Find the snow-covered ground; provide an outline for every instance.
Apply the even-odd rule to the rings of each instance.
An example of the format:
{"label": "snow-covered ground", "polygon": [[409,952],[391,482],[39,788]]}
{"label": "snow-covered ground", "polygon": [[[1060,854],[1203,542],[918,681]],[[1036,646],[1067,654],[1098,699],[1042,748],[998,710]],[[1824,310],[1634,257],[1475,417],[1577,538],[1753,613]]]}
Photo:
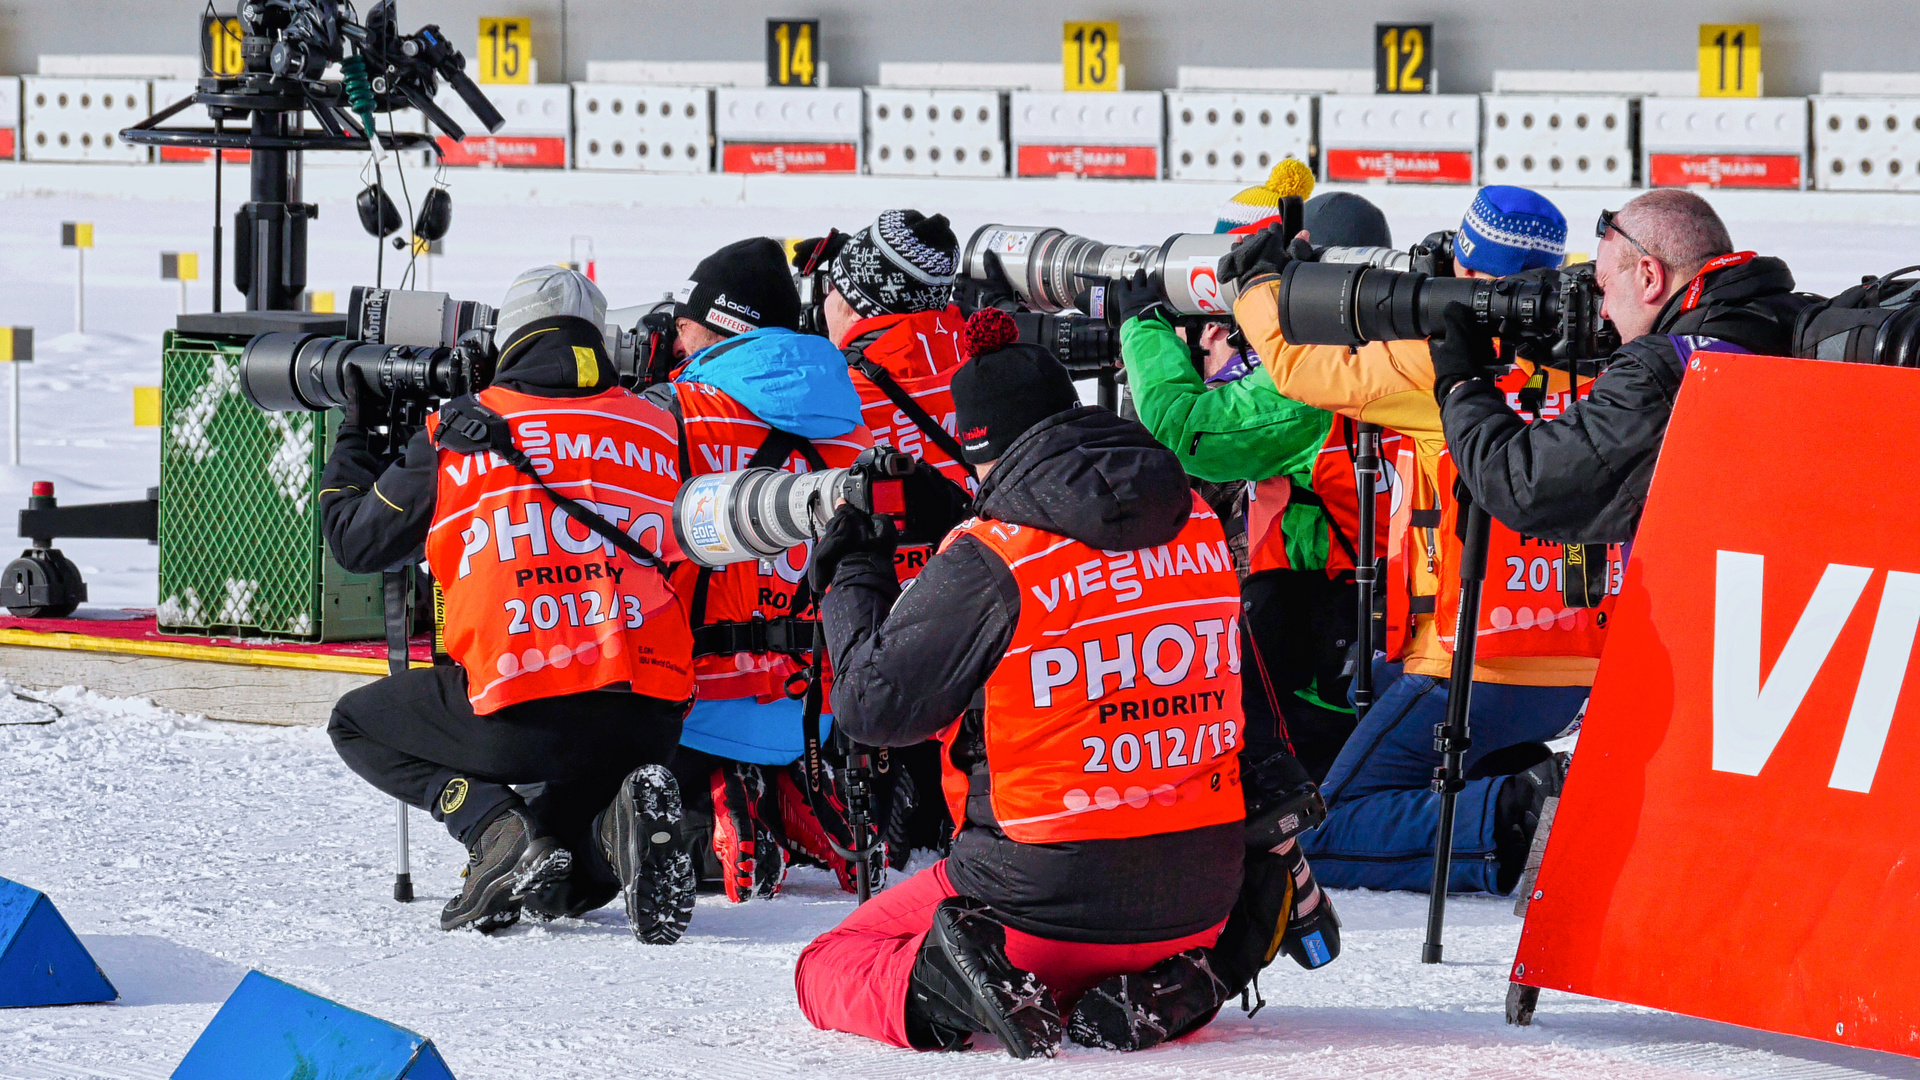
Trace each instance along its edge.
{"label": "snow-covered ground", "polygon": [[674,947],[644,947],[630,938],[618,906],[543,927],[520,926],[495,937],[438,931],[437,910],[457,884],[462,851],[423,815],[414,815],[416,904],[391,901],[392,804],[346,771],[319,730],[261,728],[207,721],[72,689],[50,697],[61,717],[41,705],[12,698],[0,690],[0,874],[48,892],[122,993],[115,1004],[0,1011],[0,1078],[164,1078],[248,968],[256,968],[432,1037],[460,1080],[585,1077],[934,1079],[1021,1076],[1160,1078],[1614,1077],[1619,1078],[1920,1076],[1920,1062],[1547,993],[1533,1028],[1506,1028],[1501,1009],[1519,927],[1506,901],[1457,898],[1450,904],[1446,964],[1418,964],[1424,897],[1336,892],[1345,923],[1343,956],[1321,972],[1304,972],[1282,958],[1261,981],[1268,1005],[1250,1021],[1235,1008],[1191,1041],[1129,1057],[1069,1046],[1055,1062],[1016,1062],[994,1049],[959,1055],[920,1055],[810,1028],[795,1005],[790,971],[800,948],[852,908],[825,873],[795,871],[782,898],[737,906],[702,896],[689,935]]}
{"label": "snow-covered ground", "polygon": [[[617,910],[489,938],[437,931],[437,909],[456,886],[462,852],[422,815],[416,815],[415,874],[422,900],[404,907],[389,899],[392,805],[343,769],[320,732],[213,723],[70,688],[52,710],[0,694],[0,874],[50,893],[123,994],[116,1005],[0,1011],[0,1078],[165,1077],[246,970],[253,967],[432,1036],[462,1080],[570,1076],[933,1077],[1033,1076],[1182,1077],[1920,1077],[1914,1061],[1548,993],[1534,1028],[1506,1028],[1500,1013],[1519,926],[1506,901],[1459,899],[1451,904],[1446,965],[1418,964],[1424,897],[1340,893],[1346,954],[1317,974],[1280,962],[1262,982],[1269,1006],[1251,1021],[1234,1010],[1192,1041],[1127,1059],[1070,1047],[1057,1062],[1016,1063],[997,1052],[920,1056],[812,1030],[795,1008],[790,971],[800,947],[851,909],[824,874],[795,872],[782,899],[736,907],[703,897],[688,938],[674,948],[644,948],[629,937]],[[205,202],[0,193],[0,324],[37,327],[39,360],[24,369],[23,466],[0,466],[0,520],[23,504],[30,480],[53,479],[64,502],[138,498],[157,481],[158,431],[132,428],[132,387],[159,384],[158,336],[178,308],[178,287],[158,280],[158,251],[195,250],[211,271]],[[433,273],[433,287],[492,302],[518,269],[568,258],[570,236],[592,235],[600,280],[614,305],[642,302],[676,285],[702,254],[743,235],[805,236],[866,223],[900,188],[852,184],[847,201],[777,209],[698,204],[672,208],[465,203],[457,177],[455,228]],[[1910,220],[1835,221],[1831,200],[1805,215],[1729,214],[1739,245],[1787,257],[1806,288],[1827,291],[1908,263],[1920,244],[1920,200]],[[943,189],[967,193],[969,209],[953,213],[961,237],[988,220],[1045,221],[1115,242],[1145,242],[1212,225],[1191,194],[1124,213],[989,211],[970,188],[925,185],[912,201],[937,211]],[[312,236],[311,287],[338,293],[371,279],[372,249],[344,198],[323,196]],[[127,541],[64,541],[101,604],[153,604],[155,549]],[[93,221],[98,245],[88,256],[87,333],[72,333],[72,253],[57,248],[59,222]],[[1403,243],[1449,223],[1460,207],[1429,193],[1392,218]],[[1596,203],[1617,205],[1623,194],[1568,194],[1577,249]],[[1047,187],[1056,206],[1098,185]],[[191,294],[195,310],[208,305],[204,280]]]}

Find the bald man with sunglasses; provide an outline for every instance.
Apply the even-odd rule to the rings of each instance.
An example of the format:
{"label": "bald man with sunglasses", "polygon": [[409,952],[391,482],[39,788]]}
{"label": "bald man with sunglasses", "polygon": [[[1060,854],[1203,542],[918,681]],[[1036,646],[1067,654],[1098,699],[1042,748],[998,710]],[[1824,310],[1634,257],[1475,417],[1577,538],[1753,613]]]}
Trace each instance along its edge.
{"label": "bald man with sunglasses", "polygon": [[1449,451],[1469,491],[1500,523],[1527,535],[1561,543],[1623,543],[1633,539],[1676,394],[1692,353],[1702,350],[1787,355],[1795,316],[1805,304],[1784,261],[1735,250],[1724,223],[1704,199],[1688,190],[1664,189],[1643,194],[1618,211],[1602,211],[1597,225],[1596,280],[1604,296],[1603,313],[1615,325],[1624,344],[1607,359],[1590,395],[1553,418],[1530,425],[1514,412],[1484,366],[1494,353],[1485,329],[1464,318],[1448,319],[1448,333],[1432,340],[1438,400]]}

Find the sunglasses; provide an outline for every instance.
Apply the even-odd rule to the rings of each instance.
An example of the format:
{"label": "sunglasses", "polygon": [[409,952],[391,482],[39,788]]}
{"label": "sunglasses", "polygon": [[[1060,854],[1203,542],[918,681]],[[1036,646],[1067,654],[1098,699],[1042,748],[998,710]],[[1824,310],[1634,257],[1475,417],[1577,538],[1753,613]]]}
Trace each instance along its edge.
{"label": "sunglasses", "polygon": [[1646,247],[1618,226],[1615,211],[1602,209],[1599,214],[1595,235],[1600,239],[1604,239],[1610,231],[1617,232],[1644,255],[1649,258],[1655,258]]}

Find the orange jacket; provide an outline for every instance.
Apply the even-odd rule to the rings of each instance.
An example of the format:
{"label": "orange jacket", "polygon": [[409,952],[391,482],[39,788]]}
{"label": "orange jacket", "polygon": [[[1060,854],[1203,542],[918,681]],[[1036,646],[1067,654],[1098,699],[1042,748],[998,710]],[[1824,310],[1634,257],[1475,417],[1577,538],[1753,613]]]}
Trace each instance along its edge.
{"label": "orange jacket", "polygon": [[[1457,595],[1458,549],[1441,541],[1447,508],[1453,501],[1443,428],[1433,393],[1432,361],[1425,341],[1376,342],[1358,347],[1289,344],[1280,333],[1277,306],[1280,281],[1277,276],[1254,280],[1235,302],[1235,317],[1279,391],[1287,397],[1401,433],[1413,446],[1411,474],[1406,476],[1409,533],[1399,543],[1401,563],[1389,567],[1389,623],[1394,622],[1392,590],[1399,589],[1403,608],[1441,607],[1443,587]],[[1569,641],[1566,648],[1512,655],[1479,654],[1473,677],[1478,681],[1516,685],[1555,686],[1591,685],[1598,655]],[[1433,613],[1411,609],[1399,653],[1409,673],[1445,678],[1451,671],[1451,638],[1443,639]],[[1519,545],[1517,536],[1494,542],[1493,550]],[[1490,561],[1488,584],[1506,563]],[[1499,605],[1484,603],[1483,618]],[[1493,533],[1512,532],[1495,522]],[[1395,654],[1390,631],[1389,654]]]}
{"label": "orange jacket", "polygon": [[[1217,517],[1196,494],[1190,519],[1173,543],[1139,551],[1105,552],[1037,528],[977,518],[961,524],[945,541],[967,533],[1004,561],[1019,587],[1022,606],[1006,656],[986,680],[982,717],[990,800],[996,824],[1012,840],[1034,844],[1156,835],[1237,821],[1245,815],[1236,760],[1243,727],[1239,690],[1238,583]],[[943,786],[954,820],[965,822],[969,776],[951,765],[951,749],[962,725],[955,723],[944,733]]]}
{"label": "orange jacket", "polygon": [[[685,611],[660,571],[640,565],[555,505],[530,479],[493,454],[465,455],[440,450],[435,519],[428,534],[425,554],[446,601],[446,650],[468,673],[469,697],[477,714],[486,715],[512,704],[628,683],[635,693],[677,702],[693,695],[691,643]],[[672,416],[620,388],[585,398],[534,397],[492,386],[477,397],[511,422],[514,439],[549,486],[585,505],[669,562],[680,555],[667,521],[679,483]]]}

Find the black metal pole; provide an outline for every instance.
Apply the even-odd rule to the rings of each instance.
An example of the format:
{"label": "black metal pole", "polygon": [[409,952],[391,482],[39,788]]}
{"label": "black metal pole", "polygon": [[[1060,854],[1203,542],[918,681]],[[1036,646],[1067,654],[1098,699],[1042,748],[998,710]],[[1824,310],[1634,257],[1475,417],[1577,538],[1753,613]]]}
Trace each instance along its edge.
{"label": "black metal pole", "polygon": [[[413,597],[413,572],[410,566],[386,570],[382,576],[385,631],[388,648],[389,678],[406,672],[410,665],[411,614]],[[393,894],[396,901],[406,903],[415,899],[410,872],[410,841],[407,803],[397,801],[397,829]]]}
{"label": "black metal pole", "polygon": [[[214,152],[214,210],[211,289],[212,293],[212,312],[219,313],[222,309],[223,277],[223,255],[224,235],[222,219],[223,194],[222,181],[224,169],[224,151],[216,148]],[[216,132],[223,127],[222,122],[216,121]]]}
{"label": "black metal pole", "polygon": [[1441,963],[1446,898],[1450,879],[1456,797],[1462,786],[1463,756],[1470,747],[1470,711],[1482,591],[1487,563],[1491,518],[1485,509],[1463,499],[1467,523],[1460,568],[1461,590],[1445,721],[1435,727],[1435,748],[1442,756],[1442,764],[1434,769],[1433,789],[1440,795],[1440,803],[1427,932],[1422,952],[1422,963]]}
{"label": "black metal pole", "polygon": [[1356,551],[1362,556],[1355,568],[1355,583],[1358,591],[1355,653],[1357,660],[1351,683],[1356,718],[1364,718],[1373,701],[1374,607],[1378,574],[1377,553],[1376,494],[1382,473],[1380,454],[1381,428],[1376,424],[1358,423],[1355,430],[1357,448],[1355,467],[1358,527]]}

